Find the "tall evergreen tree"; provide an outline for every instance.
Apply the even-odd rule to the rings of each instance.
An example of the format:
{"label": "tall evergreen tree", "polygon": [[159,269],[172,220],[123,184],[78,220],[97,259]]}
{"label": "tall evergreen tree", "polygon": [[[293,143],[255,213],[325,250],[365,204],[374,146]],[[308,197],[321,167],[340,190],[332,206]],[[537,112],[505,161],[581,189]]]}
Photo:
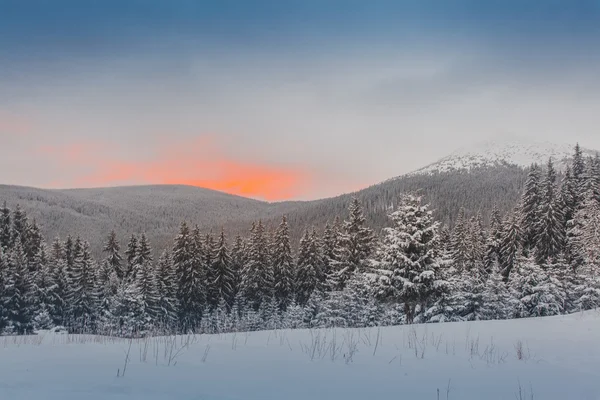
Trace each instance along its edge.
{"label": "tall evergreen tree", "polygon": [[351,201],[349,208],[349,217],[344,223],[339,239],[336,260],[333,265],[333,274],[332,285],[337,289],[342,289],[357,270],[361,271],[364,269],[366,262],[373,251],[375,238],[372,230],[366,226],[366,220],[363,213],[363,210],[358,198],[354,197]]}
{"label": "tall evergreen tree", "polygon": [[217,252],[217,249],[212,232],[205,236],[203,247],[204,260],[203,261],[206,271],[206,299],[207,307],[212,311],[216,309],[221,298],[220,288],[217,283],[218,278],[219,278],[217,269],[215,264]]}
{"label": "tall evergreen tree", "polygon": [[168,251],[164,251],[159,259],[157,266],[156,277],[157,307],[157,321],[160,327],[164,329],[168,332],[175,328],[178,316],[177,297],[177,280],[170,253]]}
{"label": "tall evergreen tree", "polygon": [[110,270],[115,272],[119,280],[123,279],[125,274],[123,269],[122,262],[122,257],[120,253],[120,246],[116,234],[114,230],[112,230],[107,239],[107,241],[103,248],[103,252],[107,255],[105,259],[108,266]]}
{"label": "tall evergreen tree", "polygon": [[470,270],[471,266],[470,262],[473,244],[471,240],[470,229],[467,218],[466,219],[464,207],[459,210],[451,241],[452,253],[455,265],[455,266],[459,271]]}
{"label": "tall evergreen tree", "polygon": [[173,260],[173,265],[177,278],[177,297],[179,308],[179,319],[181,327],[184,331],[195,330],[199,325],[202,316],[203,300],[201,266],[198,262],[195,253],[195,246],[193,238],[186,223],[182,222],[179,233],[175,240],[172,254]]}
{"label": "tall evergreen tree", "polygon": [[536,259],[539,264],[553,263],[564,249],[565,233],[564,216],[559,197],[557,196],[556,181],[556,172],[554,168],[552,160],[550,158],[546,172],[546,177],[543,183],[544,192],[540,203],[539,218],[536,228]]}
{"label": "tall evergreen tree", "polygon": [[501,273],[506,281],[509,279],[510,274],[516,263],[522,244],[522,232],[520,224],[521,218],[519,210],[515,209],[512,214],[509,215],[504,223],[503,236],[499,246],[498,256]]}
{"label": "tall evergreen tree", "polygon": [[523,233],[523,247],[527,253],[535,248],[538,235],[539,222],[540,218],[540,203],[542,198],[541,177],[541,172],[537,164],[533,164],[530,168],[525,184],[525,188],[521,200],[521,225]]}
{"label": "tall evergreen tree", "polygon": [[234,240],[232,249],[231,254],[231,267],[234,277],[234,283],[233,287],[234,299],[240,291],[242,276],[242,272],[246,263],[246,248],[245,243],[241,236],[237,235]]}
{"label": "tall evergreen tree", "polygon": [[33,331],[34,304],[33,300],[34,290],[33,276],[28,271],[27,259],[19,235],[16,235],[12,250],[8,256],[8,265],[4,281],[5,287],[3,299],[4,302],[3,307],[5,314],[6,321],[5,326],[5,333],[22,334],[27,334]]}
{"label": "tall evergreen tree", "polygon": [[28,219],[25,211],[17,204],[13,213],[13,220],[11,241],[14,245],[18,239],[20,241],[23,248],[25,250],[27,243],[27,231]]}
{"label": "tall evergreen tree", "polygon": [[294,287],[294,261],[291,248],[288,225],[286,217],[284,215],[276,233],[274,245],[273,256],[274,284],[274,296],[277,301],[280,310],[285,311],[293,299]]}
{"label": "tall evergreen tree", "polygon": [[312,232],[306,229],[301,239],[298,254],[297,266],[296,289],[297,295],[296,300],[298,304],[302,306],[306,305],[315,290],[322,292],[324,288],[323,257],[315,229],[313,228]]}
{"label": "tall evergreen tree", "polygon": [[96,267],[90,253],[89,243],[83,242],[78,237],[76,241],[73,267],[68,278],[69,288],[67,297],[70,317],[70,327],[72,332],[88,332],[94,330],[95,318],[95,313],[97,305],[97,300],[95,283],[94,278]]}
{"label": "tall evergreen tree", "polygon": [[12,230],[11,214],[10,210],[7,206],[6,201],[4,201],[2,206],[0,209],[0,248],[3,248],[4,250],[8,250],[11,244]]}
{"label": "tall evergreen tree", "polygon": [[233,305],[235,293],[235,275],[232,266],[231,258],[229,252],[224,231],[222,230],[217,243],[215,259],[212,265],[212,280],[211,284],[216,290],[216,297],[220,303],[224,301],[228,312]]}
{"label": "tall evergreen tree", "polygon": [[268,255],[267,241],[263,224],[260,220],[257,224],[253,225],[248,251],[248,258],[242,276],[242,286],[246,300],[252,307],[257,312],[261,304],[266,304],[271,300],[273,291],[273,273]]}
{"label": "tall evergreen tree", "polygon": [[384,229],[384,237],[378,253],[378,257],[381,268],[378,281],[377,296],[381,298],[403,303],[405,308],[406,321],[411,324],[415,319],[418,305],[424,312],[446,286],[446,282],[442,280],[440,271],[441,261],[439,250],[438,223],[434,221],[427,205],[422,204],[421,198],[414,195],[407,194],[402,197],[396,211],[390,213],[390,218],[393,222],[393,227]]}
{"label": "tall evergreen tree", "polygon": [[138,240],[136,236],[132,234],[128,243],[127,248],[125,252],[127,263],[123,275],[123,279],[129,282],[133,280],[132,275],[134,272],[134,268],[136,263],[136,259],[138,255]]}

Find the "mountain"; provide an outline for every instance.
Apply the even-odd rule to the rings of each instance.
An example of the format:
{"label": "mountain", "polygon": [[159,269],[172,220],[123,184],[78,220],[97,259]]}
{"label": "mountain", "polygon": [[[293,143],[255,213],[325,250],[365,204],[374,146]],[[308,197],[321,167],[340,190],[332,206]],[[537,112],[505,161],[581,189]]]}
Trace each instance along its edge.
{"label": "mountain", "polygon": [[[538,142],[522,140],[512,140],[508,141],[488,141],[479,143],[459,149],[448,156],[441,159],[436,162],[414,172],[412,174],[420,174],[436,172],[448,172],[474,169],[472,168],[491,167],[505,165],[512,165],[525,168],[534,163],[545,165],[550,157],[553,161],[558,170],[563,170],[567,163],[572,158],[574,145],[570,144],[559,144],[548,142]],[[591,156],[595,154],[593,150],[582,149],[584,154]]]}
{"label": "mountain", "polygon": [[[193,225],[198,224],[203,232],[218,231],[223,227],[231,238],[235,234],[247,235],[252,221],[260,219],[273,228],[284,214],[288,216],[292,238],[297,241],[306,226],[321,228],[337,216],[345,218],[348,205],[353,196],[357,196],[364,206],[368,222],[377,232],[389,223],[387,215],[391,207],[395,206],[400,194],[407,191],[420,191],[432,206],[436,218],[444,224],[452,225],[461,206],[469,216],[481,212],[485,219],[494,205],[504,212],[512,209],[520,198],[526,175],[525,167],[534,162],[545,164],[550,156],[562,166],[571,157],[574,145],[557,145],[549,143],[528,143],[522,142],[488,142],[459,150],[433,164],[412,173],[390,179],[357,192],[314,201],[269,203],[202,188],[179,185],[164,185],[87,189],[51,190],[14,186],[0,185],[0,202],[5,200],[12,209],[18,204],[40,223],[44,237],[50,240],[55,236],[80,235],[91,243],[94,253],[99,256],[105,236],[114,228],[123,243],[131,233],[145,232],[156,250],[169,247],[183,219]],[[590,155],[595,152],[585,150]]]}

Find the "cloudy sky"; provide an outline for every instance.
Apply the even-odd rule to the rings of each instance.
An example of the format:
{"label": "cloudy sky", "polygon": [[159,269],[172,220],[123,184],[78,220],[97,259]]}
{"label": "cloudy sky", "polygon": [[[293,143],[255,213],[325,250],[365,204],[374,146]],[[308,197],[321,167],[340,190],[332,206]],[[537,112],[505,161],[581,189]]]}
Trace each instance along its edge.
{"label": "cloudy sky", "polygon": [[46,0],[0,0],[0,183],[56,188],[108,186],[155,183],[180,183],[197,185],[267,200],[310,199],[356,190],[428,164],[466,144],[505,136],[573,143],[600,149],[600,1],[458,1],[408,1],[300,0],[260,1]]}

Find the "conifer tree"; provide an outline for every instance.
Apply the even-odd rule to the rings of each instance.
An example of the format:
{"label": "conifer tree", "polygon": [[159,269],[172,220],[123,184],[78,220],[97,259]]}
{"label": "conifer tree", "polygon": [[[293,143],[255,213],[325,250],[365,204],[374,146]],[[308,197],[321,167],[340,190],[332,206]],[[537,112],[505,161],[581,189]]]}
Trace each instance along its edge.
{"label": "conifer tree", "polygon": [[206,270],[206,299],[207,307],[212,311],[216,309],[219,303],[221,296],[221,292],[217,282],[219,278],[217,268],[215,264],[216,260],[217,248],[212,233],[208,233],[205,237],[203,245],[203,251],[204,257],[203,264]]}
{"label": "conifer tree", "polygon": [[176,277],[170,253],[165,250],[158,261],[156,275],[157,309],[157,317],[156,319],[160,326],[168,331],[175,328],[177,320],[177,284]]}
{"label": "conifer tree", "polygon": [[390,218],[393,222],[393,227],[384,229],[384,238],[377,256],[381,267],[377,290],[378,297],[404,303],[407,323],[412,323],[416,318],[417,305],[424,311],[434,301],[446,284],[441,278],[439,270],[441,261],[439,250],[438,223],[434,221],[427,205],[422,204],[421,198],[411,194],[403,195],[396,211],[390,213]]}
{"label": "conifer tree", "polygon": [[524,260],[511,277],[509,284],[514,296],[517,300],[515,304],[515,316],[520,318],[523,317],[535,317],[557,315],[562,314],[564,307],[565,295],[560,283],[556,278],[553,268],[543,269],[536,263],[530,260]]}
{"label": "conifer tree", "polygon": [[27,227],[28,221],[26,213],[21,207],[17,204],[13,213],[13,220],[11,242],[14,246],[18,238],[19,242],[20,240],[22,248],[25,250],[27,243]]}
{"label": "conifer tree", "polygon": [[533,164],[530,168],[525,184],[525,188],[521,200],[521,225],[523,233],[523,246],[526,252],[534,249],[538,235],[539,222],[540,218],[540,204],[542,196],[541,189],[541,175],[540,170],[537,164]]}
{"label": "conifer tree", "polygon": [[151,254],[152,250],[144,233],[140,238],[138,249],[138,253],[136,261],[136,271],[135,280],[132,284],[138,287],[136,289],[139,298],[138,302],[140,306],[138,318],[139,318],[139,324],[140,329],[146,332],[152,329],[158,314],[158,295],[156,291],[155,270]]}
{"label": "conifer tree", "polygon": [[51,316],[55,325],[64,325],[67,312],[67,297],[68,289],[67,266],[63,246],[59,238],[56,238],[52,244],[49,260],[49,272],[52,277],[53,281],[56,286],[54,294],[54,301],[51,307]]}
{"label": "conifer tree", "polygon": [[575,200],[578,195],[576,192],[576,188],[574,180],[572,176],[570,167],[567,167],[562,182],[560,189],[560,204],[563,210],[565,228],[569,221],[573,218],[576,211],[576,207]]}
{"label": "conifer tree", "polygon": [[5,314],[5,333],[12,334],[27,334],[33,332],[33,320],[34,314],[33,303],[34,287],[33,276],[29,273],[28,268],[26,255],[20,240],[21,236],[16,235],[12,250],[8,256],[8,264],[4,281],[5,287],[3,299],[3,307]]}
{"label": "conifer tree", "polygon": [[234,240],[234,241],[231,253],[231,268],[234,276],[234,280],[233,289],[234,297],[236,297],[240,291],[242,276],[242,272],[244,267],[246,263],[246,247],[244,241],[240,235],[237,235]]}
{"label": "conifer tree", "polygon": [[312,234],[307,228],[300,241],[300,245],[298,253],[296,285],[296,300],[298,304],[302,306],[306,305],[309,299],[315,290],[323,292],[324,276],[322,270],[323,258],[316,233],[313,227]]}
{"label": "conifer tree", "polygon": [[374,236],[372,230],[366,226],[366,220],[363,214],[363,210],[358,198],[354,197],[351,201],[349,208],[349,215],[348,220],[344,221],[342,229],[339,237],[337,253],[337,259],[333,264],[332,280],[331,284],[336,289],[343,289],[346,283],[353,275],[357,270],[362,272],[366,263],[374,248]]}
{"label": "conifer tree", "polygon": [[172,254],[173,260],[173,265],[177,278],[178,287],[177,290],[177,297],[179,308],[179,320],[181,327],[185,332],[196,329],[199,325],[202,316],[203,302],[204,297],[201,266],[196,253],[196,246],[193,238],[186,223],[182,222],[179,233],[175,241]]}
{"label": "conifer tree", "polygon": [[294,287],[294,264],[289,235],[289,231],[286,217],[284,216],[280,224],[275,237],[273,256],[274,284],[274,295],[281,311],[285,311],[293,299]]}
{"label": "conifer tree", "polygon": [[253,225],[249,244],[247,261],[242,276],[242,285],[245,299],[252,307],[257,312],[261,304],[269,302],[272,296],[273,290],[273,273],[268,256],[267,242],[263,225],[260,220],[257,224]]}
{"label": "conifer tree", "polygon": [[495,265],[488,277],[482,297],[483,304],[481,312],[486,320],[506,319],[512,316],[511,303],[512,298],[500,272],[499,267]]}
{"label": "conifer tree", "polygon": [[120,246],[114,230],[112,230],[107,239],[107,241],[103,248],[103,251],[106,255],[106,263],[109,268],[109,271],[115,271],[116,274],[119,280],[123,279],[125,274],[123,269],[122,262],[122,257],[120,253]]}
{"label": "conifer tree", "polygon": [[577,142],[574,152],[572,167],[572,177],[574,181],[574,185],[576,189],[575,192],[577,195],[574,200],[575,208],[576,212],[584,200],[583,196],[585,191],[585,179],[586,169],[582,151],[578,143]]}
{"label": "conifer tree", "polygon": [[6,251],[10,248],[11,244],[12,230],[11,214],[10,210],[7,206],[6,201],[4,201],[2,207],[0,210],[0,248],[2,248]]}
{"label": "conifer tree", "polygon": [[123,275],[123,279],[128,282],[133,280],[132,274],[134,273],[135,263],[136,265],[136,259],[138,255],[138,240],[136,236],[132,234],[128,243],[127,248],[125,252],[127,263]]}
{"label": "conifer tree", "polygon": [[54,281],[54,278],[50,271],[49,260],[46,250],[46,246],[42,244],[34,258],[35,272],[33,276],[34,288],[33,299],[34,329],[48,329],[52,327],[53,323],[52,312],[52,308],[56,301],[56,293],[57,287]]}
{"label": "conifer tree", "polygon": [[212,280],[211,284],[214,289],[215,287],[215,298],[218,299],[219,303],[223,301],[226,306],[226,310],[229,311],[233,305],[235,293],[234,294],[235,278],[231,263],[231,259],[227,245],[225,234],[222,229],[217,244],[217,248],[214,261],[212,265]]}
{"label": "conifer tree", "polygon": [[70,327],[72,332],[86,332],[93,331],[95,322],[95,313],[97,305],[94,276],[96,268],[89,249],[89,243],[85,242],[81,243],[80,238],[77,238],[75,244],[76,253],[74,255],[73,267],[68,278],[69,287],[67,296],[70,318]]}
{"label": "conifer tree", "polygon": [[458,271],[469,270],[471,269],[471,265],[470,261],[471,257],[473,244],[469,232],[471,230],[466,217],[464,208],[460,208],[457,219],[455,224],[451,242],[451,244],[455,266]]}
{"label": "conifer tree", "polygon": [[563,210],[557,195],[556,184],[556,174],[551,158],[547,165],[546,177],[543,183],[544,192],[541,200],[538,223],[536,227],[536,259],[539,264],[551,263],[555,261],[564,248],[565,233],[564,218]]}
{"label": "conifer tree", "polygon": [[522,233],[520,223],[521,218],[519,212],[516,208],[507,218],[504,224],[503,232],[503,236],[499,246],[498,256],[501,273],[506,281],[508,281],[510,274],[516,263],[522,244]]}

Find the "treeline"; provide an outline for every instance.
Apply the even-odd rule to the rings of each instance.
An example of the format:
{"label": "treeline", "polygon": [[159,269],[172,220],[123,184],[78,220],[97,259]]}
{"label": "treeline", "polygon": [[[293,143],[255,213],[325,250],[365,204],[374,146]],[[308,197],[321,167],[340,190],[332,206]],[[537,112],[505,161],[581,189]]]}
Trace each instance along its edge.
{"label": "treeline", "polygon": [[248,237],[237,236],[228,241],[225,232],[202,234],[199,227],[182,223],[170,249],[156,259],[146,235],[131,235],[123,249],[114,231],[103,241],[103,258],[98,261],[91,255],[89,243],[79,237],[45,243],[37,224],[18,206],[12,212],[5,204],[0,211],[0,333],[22,334],[63,325],[70,331],[125,336],[190,332],[219,332],[263,329],[338,326],[355,327],[420,322],[513,318],[561,314],[598,306],[600,299],[600,233],[600,159],[585,160],[577,146],[572,164],[559,182],[551,159],[546,167],[531,166],[519,206],[504,215],[494,207],[487,217],[481,214],[469,217],[461,209],[451,230],[441,226],[420,196],[411,193],[399,196],[388,216],[387,227],[377,236],[368,225],[360,200],[353,199],[344,220],[337,218],[320,231],[305,227],[298,246],[291,245],[289,224],[284,216],[276,229],[267,229],[261,220],[253,224]]}

